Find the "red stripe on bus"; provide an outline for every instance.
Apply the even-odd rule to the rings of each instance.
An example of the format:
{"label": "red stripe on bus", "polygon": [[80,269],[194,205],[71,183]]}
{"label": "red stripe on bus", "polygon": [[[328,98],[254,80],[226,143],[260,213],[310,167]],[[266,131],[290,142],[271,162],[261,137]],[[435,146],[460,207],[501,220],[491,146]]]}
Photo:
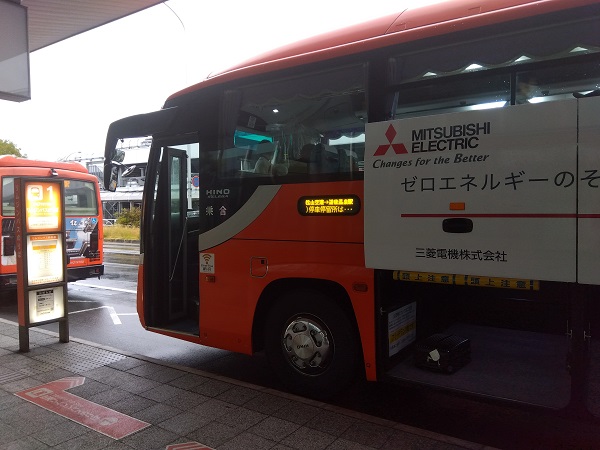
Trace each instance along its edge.
{"label": "red stripe on bus", "polygon": [[599,214],[587,215],[568,214],[554,213],[516,213],[514,214],[401,214],[401,217],[406,218],[444,218],[453,217],[476,218],[579,218],[600,218]]}

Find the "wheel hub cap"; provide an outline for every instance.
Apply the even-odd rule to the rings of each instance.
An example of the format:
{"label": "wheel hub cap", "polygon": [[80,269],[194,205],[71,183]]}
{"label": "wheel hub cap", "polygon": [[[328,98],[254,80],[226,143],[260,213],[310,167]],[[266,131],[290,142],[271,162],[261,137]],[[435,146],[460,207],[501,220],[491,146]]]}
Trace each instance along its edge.
{"label": "wheel hub cap", "polygon": [[325,369],[331,352],[329,339],[325,330],[317,323],[308,319],[303,318],[292,321],[285,330],[283,342],[286,351],[290,362],[298,369],[302,371],[322,370]]}

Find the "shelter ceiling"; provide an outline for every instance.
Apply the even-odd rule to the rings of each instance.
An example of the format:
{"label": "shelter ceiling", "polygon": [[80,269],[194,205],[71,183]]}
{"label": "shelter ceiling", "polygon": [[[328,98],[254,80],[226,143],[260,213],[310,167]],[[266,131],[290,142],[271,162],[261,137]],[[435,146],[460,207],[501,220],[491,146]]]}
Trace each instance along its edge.
{"label": "shelter ceiling", "polygon": [[158,0],[31,0],[21,0],[21,5],[28,7],[28,22],[29,50],[34,51],[129,15],[163,2]]}

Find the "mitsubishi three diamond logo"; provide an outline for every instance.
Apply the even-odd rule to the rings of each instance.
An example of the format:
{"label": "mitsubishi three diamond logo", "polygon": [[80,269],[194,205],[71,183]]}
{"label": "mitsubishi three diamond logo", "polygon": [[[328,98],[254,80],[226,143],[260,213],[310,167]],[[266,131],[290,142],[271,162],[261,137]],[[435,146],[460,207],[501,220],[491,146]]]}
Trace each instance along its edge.
{"label": "mitsubishi three diamond logo", "polygon": [[397,155],[402,154],[407,154],[408,152],[404,144],[402,143],[393,143],[395,136],[396,138],[397,133],[395,129],[392,124],[390,124],[385,134],[388,141],[388,144],[379,145],[374,154],[374,156],[382,156],[386,154],[390,147],[392,148]]}

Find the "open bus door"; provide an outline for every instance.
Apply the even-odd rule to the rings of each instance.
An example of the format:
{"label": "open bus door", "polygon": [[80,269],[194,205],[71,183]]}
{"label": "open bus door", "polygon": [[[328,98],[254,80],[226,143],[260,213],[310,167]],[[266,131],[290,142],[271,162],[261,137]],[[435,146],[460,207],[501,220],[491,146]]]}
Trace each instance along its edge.
{"label": "open bus door", "polygon": [[[193,290],[188,283],[188,278],[193,281],[194,277],[189,275],[198,264],[190,264],[188,253],[187,181],[188,177],[186,151],[168,145],[176,143],[154,139],[148,160],[147,175],[145,185],[141,232],[143,260],[142,270],[144,305],[144,311],[139,311],[147,327],[176,331],[198,336],[198,305],[188,299],[198,299],[197,281]],[[107,136],[105,151],[104,185],[107,190],[116,191],[120,173],[124,168],[124,152],[116,148],[119,139],[155,136],[169,129],[176,116],[177,108],[170,108],[151,113],[128,117],[112,123]]]}
{"label": "open bus door", "polygon": [[190,258],[195,256],[188,251],[188,201],[187,194],[188,184],[187,151],[154,141],[149,160],[157,165],[150,169],[146,180],[144,205],[146,209],[142,215],[143,265],[144,319],[146,326],[198,336],[199,332],[198,306],[193,299],[198,299],[196,278],[194,289],[188,281],[194,280],[193,273],[196,265],[191,263]]}
{"label": "open bus door", "polygon": [[159,275],[163,282],[158,290],[145,292],[160,292],[163,288],[166,307],[163,312],[168,323],[182,319],[187,314],[186,301],[186,279],[187,251],[186,228],[187,200],[186,169],[186,152],[168,147],[164,147],[163,156],[159,173],[155,211],[156,216],[152,226],[152,241],[158,243],[157,252],[146,256],[145,263],[151,266],[147,272],[153,276]]}

